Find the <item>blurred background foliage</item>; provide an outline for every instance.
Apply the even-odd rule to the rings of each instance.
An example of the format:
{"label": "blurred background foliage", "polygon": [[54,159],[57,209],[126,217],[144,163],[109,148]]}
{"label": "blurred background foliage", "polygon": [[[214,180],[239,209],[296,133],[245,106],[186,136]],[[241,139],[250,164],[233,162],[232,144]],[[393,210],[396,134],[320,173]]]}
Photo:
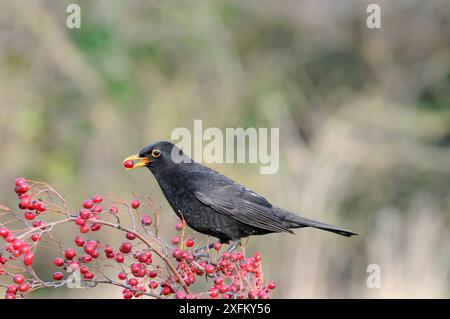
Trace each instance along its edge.
{"label": "blurred background foliage", "polygon": [[[167,140],[175,127],[192,128],[194,119],[203,119],[203,127],[280,127],[280,171],[274,175],[259,175],[259,164],[210,165],[269,198],[274,203],[305,215],[354,230],[361,236],[348,239],[309,229],[298,231],[296,235],[278,234],[248,240],[247,250],[263,252],[265,276],[278,282],[275,296],[282,298],[329,297],[450,297],[450,20],[450,3],[445,0],[375,1],[382,9],[382,29],[369,30],[366,26],[366,7],[371,1],[224,1],[76,1],[82,8],[82,28],[66,29],[66,6],[73,1],[2,1],[0,5],[0,179],[1,201],[11,206],[16,205],[11,185],[16,176],[22,176],[47,182],[64,194],[73,210],[86,197],[96,193],[113,194],[132,199],[131,192],[151,195],[163,210],[162,228],[165,234],[172,233],[173,213],[150,174],[144,170],[125,172],[121,165],[123,158],[156,140]],[[99,287],[87,292],[77,290],[40,291],[31,297],[120,297],[120,290]],[[367,289],[368,264],[379,264],[382,270],[381,289]]]}

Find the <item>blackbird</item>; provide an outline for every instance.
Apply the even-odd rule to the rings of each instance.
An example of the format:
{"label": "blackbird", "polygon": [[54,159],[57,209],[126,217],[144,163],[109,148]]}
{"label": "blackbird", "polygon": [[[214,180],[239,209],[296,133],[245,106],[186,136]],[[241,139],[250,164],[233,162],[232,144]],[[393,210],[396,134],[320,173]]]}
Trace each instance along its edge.
{"label": "blackbird", "polygon": [[241,238],[253,235],[260,235],[277,232],[293,233],[291,229],[295,228],[312,227],[349,237],[357,234],[347,230],[296,215],[282,208],[274,206],[263,197],[214,170],[195,162],[176,146],[169,142],[161,141],[150,145],[144,148],[137,154],[129,156],[125,161],[137,161],[131,169],[141,167],[146,167],[152,172],[169,203],[179,218],[184,219],[188,226],[201,233],[216,237],[222,242],[232,242],[229,251],[234,250],[240,243]]}

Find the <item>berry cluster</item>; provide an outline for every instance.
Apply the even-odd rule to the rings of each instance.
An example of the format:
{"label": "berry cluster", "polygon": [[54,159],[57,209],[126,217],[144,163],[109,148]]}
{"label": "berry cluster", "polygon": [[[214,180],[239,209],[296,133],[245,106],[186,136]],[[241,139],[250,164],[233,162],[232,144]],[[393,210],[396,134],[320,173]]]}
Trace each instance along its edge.
{"label": "berry cluster", "polygon": [[[78,212],[68,212],[64,198],[47,184],[18,178],[15,182],[15,191],[18,197],[18,205],[21,213],[15,212],[4,205],[0,205],[0,241],[0,288],[4,287],[6,299],[14,299],[38,288],[67,286],[72,287],[93,287],[99,284],[110,284],[121,288],[123,299],[137,298],[146,296],[156,298],[269,298],[270,291],[276,287],[274,282],[264,283],[261,268],[261,254],[257,253],[248,258],[242,251],[227,252],[220,241],[210,245],[188,236],[184,221],[179,221],[174,228],[178,235],[172,237],[169,244],[158,236],[159,212],[150,198],[137,197],[129,203],[121,199],[96,195],[82,202]],[[41,250],[50,247],[58,252],[53,259],[53,264],[48,266],[55,268],[51,278],[43,278],[33,266],[38,245]],[[65,247],[51,234],[55,227],[64,224],[75,226],[72,246]],[[110,243],[100,238],[101,230],[106,228],[121,232],[123,240],[117,243]],[[45,218],[50,214],[57,214],[62,217],[56,221]],[[148,205],[145,209],[142,204],[144,199]],[[205,292],[205,284],[211,286]],[[122,221],[126,216],[128,223]]]}

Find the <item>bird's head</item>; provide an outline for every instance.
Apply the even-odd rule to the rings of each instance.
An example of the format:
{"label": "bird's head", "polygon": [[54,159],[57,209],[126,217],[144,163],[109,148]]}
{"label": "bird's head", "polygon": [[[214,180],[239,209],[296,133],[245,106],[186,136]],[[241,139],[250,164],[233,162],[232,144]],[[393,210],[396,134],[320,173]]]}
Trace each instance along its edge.
{"label": "bird's head", "polygon": [[[129,170],[136,168],[143,167],[147,167],[153,172],[158,169],[173,167],[173,166],[190,159],[179,148],[170,142],[163,141],[151,144],[145,147],[137,154],[132,155],[128,157],[124,160],[124,164],[127,168]],[[127,167],[125,164],[128,161],[133,161],[133,166]]]}

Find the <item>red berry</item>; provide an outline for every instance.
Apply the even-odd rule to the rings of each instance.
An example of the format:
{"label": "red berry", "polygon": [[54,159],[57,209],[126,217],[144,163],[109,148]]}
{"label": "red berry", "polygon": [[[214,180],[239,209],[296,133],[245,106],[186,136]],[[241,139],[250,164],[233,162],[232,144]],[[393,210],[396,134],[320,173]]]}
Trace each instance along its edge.
{"label": "red berry", "polygon": [[55,258],[53,261],[54,264],[59,267],[63,265],[64,265],[64,259],[60,258]]}
{"label": "red berry", "polygon": [[140,201],[138,200],[133,200],[131,204],[132,208],[135,209],[139,208],[140,204]]}
{"label": "red berry", "polygon": [[110,213],[117,214],[119,211],[118,207],[116,205],[112,205],[109,210]]}
{"label": "red berry", "polygon": [[194,244],[194,240],[190,238],[190,240],[189,238],[186,242],[186,246],[188,247],[192,247]]}
{"label": "red berry", "polygon": [[75,238],[75,242],[77,246],[82,247],[84,246],[85,242],[84,238],[80,236],[78,236]]}
{"label": "red berry", "polygon": [[22,275],[16,275],[13,277],[13,281],[18,284],[20,284],[24,282],[25,281],[25,277]]}
{"label": "red berry", "polygon": [[170,295],[172,291],[171,291],[170,287],[164,287],[162,291],[162,294],[168,296],[166,295]]}
{"label": "red berry", "polygon": [[271,289],[275,289],[276,287],[276,283],[272,281],[270,283],[269,281],[268,288]]}
{"label": "red berry", "polygon": [[254,257],[257,262],[261,261],[262,258],[260,253],[258,252],[256,253],[255,253]]}
{"label": "red berry", "polygon": [[151,271],[149,271],[148,274],[150,278],[155,278],[157,276],[157,272],[153,270]]}
{"label": "red berry", "polygon": [[85,225],[80,226],[80,231],[81,233],[85,233],[89,232],[90,228],[89,225],[85,224]]}
{"label": "red berry", "polygon": [[150,287],[148,288],[155,289],[158,287],[158,283],[157,282],[152,280],[152,282],[151,280],[148,286]]}
{"label": "red berry", "polygon": [[124,255],[120,254],[121,253],[118,253],[115,258],[118,263],[123,263],[124,261]]}
{"label": "red berry", "polygon": [[5,299],[10,300],[15,299],[16,297],[16,295],[12,293],[6,293],[5,298]]}
{"label": "red berry", "polygon": [[215,250],[219,251],[221,249],[222,245],[220,242],[215,242],[213,247],[214,247]]}
{"label": "red berry", "polygon": [[46,207],[45,203],[44,203],[40,201],[38,201],[37,203],[37,207],[36,205],[38,211],[41,212],[41,213],[46,211]]}
{"label": "red berry", "polygon": [[177,223],[175,227],[176,230],[179,231],[183,229],[183,224],[181,223]]}
{"label": "red berry", "polygon": [[137,286],[138,282],[136,278],[131,278],[128,280],[128,284],[133,287],[136,286]]}
{"label": "red berry", "polygon": [[79,212],[79,216],[83,219],[89,219],[91,216],[91,212],[87,209],[83,209]]}
{"label": "red berry", "polygon": [[83,207],[86,209],[90,209],[92,208],[94,204],[93,200],[87,199],[89,200],[85,200],[83,203]]}
{"label": "red berry", "polygon": [[26,292],[30,289],[30,285],[29,284],[24,282],[25,283],[21,283],[18,288],[19,291],[22,292]]}
{"label": "red berry", "polygon": [[92,208],[92,212],[95,213],[101,213],[103,211],[103,207],[101,206],[97,206],[99,205],[95,206]]}
{"label": "red berry", "polygon": [[76,253],[75,249],[69,248],[65,250],[65,258],[69,260],[71,260],[75,257]]}
{"label": "red berry", "polygon": [[131,160],[127,160],[123,162],[123,166],[126,168],[133,168],[134,166],[134,162]]}
{"label": "red berry", "polygon": [[180,238],[176,236],[174,236],[173,238],[172,236],[171,243],[175,245],[179,244],[180,240]]}
{"label": "red berry", "polygon": [[95,195],[92,199],[93,202],[96,203],[101,203],[103,201],[103,197],[100,195]]}
{"label": "red berry", "polygon": [[83,274],[87,274],[85,273],[89,272],[89,267],[88,267],[84,265],[80,267],[80,273]]}
{"label": "red berry", "polygon": [[219,293],[217,289],[213,288],[212,287],[209,291],[210,297],[215,298],[217,298],[219,295]]}
{"label": "red berry", "polygon": [[82,258],[83,263],[88,263],[92,261],[92,257],[89,255],[83,255]]}
{"label": "red berry", "polygon": [[209,264],[205,266],[205,270],[206,272],[211,274],[215,271],[215,267],[213,265]]}
{"label": "red berry", "polygon": [[22,209],[27,209],[31,203],[32,202],[30,197],[28,196],[26,197],[25,197],[20,200],[19,207]]}
{"label": "red berry", "polygon": [[93,224],[92,224],[90,228],[92,232],[93,230],[94,232],[100,230],[101,228],[101,224],[97,223]]}
{"label": "red berry", "polygon": [[129,232],[126,234],[126,238],[130,240],[134,240],[136,237],[137,236],[133,233]]}
{"label": "red berry", "polygon": [[24,264],[27,266],[31,266],[33,264],[34,258],[34,253],[30,253],[32,252],[25,254],[24,259]]}
{"label": "red berry", "polygon": [[132,247],[131,243],[127,242],[123,242],[120,248],[120,251],[123,253],[127,253],[131,252],[132,248]]}
{"label": "red berry", "polygon": [[123,292],[123,298],[126,299],[131,299],[133,296],[133,292],[128,289],[124,289]]}
{"label": "red berry", "polygon": [[29,211],[30,212],[26,212],[24,216],[26,218],[24,219],[31,220],[35,219],[36,215],[33,212]]}
{"label": "red berry", "polygon": [[7,238],[10,233],[10,230],[9,229],[5,227],[1,227],[0,230],[0,236],[4,238]]}
{"label": "red berry", "polygon": [[23,184],[24,183],[26,183],[26,180],[24,178],[20,177],[18,177],[15,181],[16,186],[19,186]]}
{"label": "red berry", "polygon": [[146,226],[150,226],[152,224],[152,220],[150,216],[146,215],[144,215],[141,220],[142,225]]}
{"label": "red berry", "polygon": [[173,253],[172,253],[175,258],[181,258],[182,254],[182,251],[178,248],[174,250]]}
{"label": "red berry", "polygon": [[54,274],[53,272],[53,279],[57,281],[59,281],[63,279],[64,277],[63,273],[59,272],[55,272]]}
{"label": "red berry", "polygon": [[31,237],[32,241],[36,242],[40,240],[41,238],[41,234],[33,234]]}
{"label": "red berry", "polygon": [[10,233],[6,238],[6,241],[9,243],[11,243],[15,241],[16,240],[16,236],[14,234]]}
{"label": "red berry", "polygon": [[27,183],[23,183],[21,184],[17,186],[16,186],[15,190],[17,194],[23,194],[27,192],[28,192],[29,188],[29,185]]}
{"label": "red berry", "polygon": [[7,293],[16,294],[18,288],[16,287],[18,286],[12,285],[11,285],[7,287]]}
{"label": "red berry", "polygon": [[84,278],[87,280],[91,280],[95,277],[94,273],[88,271],[88,273],[87,271],[84,275]]}
{"label": "red berry", "polygon": [[122,272],[118,273],[118,278],[121,280],[125,280],[127,276],[126,273]]}

